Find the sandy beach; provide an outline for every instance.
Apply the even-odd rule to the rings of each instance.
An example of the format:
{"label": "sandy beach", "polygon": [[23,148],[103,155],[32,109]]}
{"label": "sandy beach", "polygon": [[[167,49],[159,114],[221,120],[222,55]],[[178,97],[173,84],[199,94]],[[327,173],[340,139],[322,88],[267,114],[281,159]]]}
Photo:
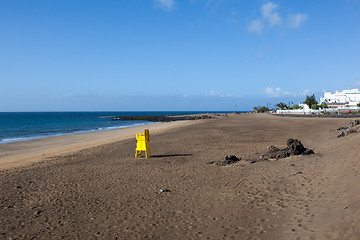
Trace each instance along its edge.
{"label": "sandy beach", "polygon": [[89,133],[66,135],[46,138],[29,141],[18,142],[6,144],[0,144],[0,169],[4,169],[19,166],[23,166],[35,162],[44,161],[49,158],[63,154],[67,154],[81,150],[109,143],[126,139],[134,138],[135,134],[139,132],[144,132],[144,129],[148,129],[155,133],[165,131],[170,128],[181,126],[185,124],[191,124],[190,121],[175,121],[177,122],[158,123],[109,131],[105,131]]}
{"label": "sandy beach", "polygon": [[[74,135],[0,145],[0,235],[2,239],[301,239],[360,239],[360,189],[358,185],[360,178],[360,159],[358,145],[360,132],[338,139],[338,127],[346,126],[351,119],[301,118],[278,117],[265,114],[238,114],[209,119],[164,123],[142,127],[105,132]],[[305,146],[314,150],[316,154],[307,156],[292,156],[288,158],[250,163],[272,146],[285,147],[288,138],[298,138]],[[150,128],[152,158],[135,158],[135,134],[146,128]],[[235,155],[243,159],[239,162],[225,167],[206,163],[223,159],[225,155]],[[161,192],[162,188],[170,191]]]}

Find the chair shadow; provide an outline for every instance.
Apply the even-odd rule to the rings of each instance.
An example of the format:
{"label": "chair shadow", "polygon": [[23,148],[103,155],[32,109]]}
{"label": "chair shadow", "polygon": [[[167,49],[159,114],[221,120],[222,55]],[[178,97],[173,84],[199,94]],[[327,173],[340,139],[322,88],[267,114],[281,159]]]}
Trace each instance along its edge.
{"label": "chair shadow", "polygon": [[168,154],[164,155],[154,155],[150,156],[153,158],[157,158],[172,157],[176,157],[187,156],[191,156],[194,154]]}

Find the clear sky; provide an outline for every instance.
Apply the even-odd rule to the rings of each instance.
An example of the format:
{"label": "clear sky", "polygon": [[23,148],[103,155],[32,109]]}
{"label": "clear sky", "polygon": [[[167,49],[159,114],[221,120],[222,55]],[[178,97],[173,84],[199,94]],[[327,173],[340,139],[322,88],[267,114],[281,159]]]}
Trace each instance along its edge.
{"label": "clear sky", "polygon": [[0,111],[31,111],[172,110],[225,110],[251,110],[252,106],[304,101],[306,94],[315,94],[318,99],[326,91],[360,88],[360,0],[274,0],[270,1],[256,0],[62,0],[0,0]]}

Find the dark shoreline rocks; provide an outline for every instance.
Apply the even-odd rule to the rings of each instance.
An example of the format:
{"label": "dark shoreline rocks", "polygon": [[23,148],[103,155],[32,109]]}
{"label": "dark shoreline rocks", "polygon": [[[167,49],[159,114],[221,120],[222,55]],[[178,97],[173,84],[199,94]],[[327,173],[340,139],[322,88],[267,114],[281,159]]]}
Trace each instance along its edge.
{"label": "dark shoreline rocks", "polygon": [[193,115],[179,116],[163,116],[160,115],[156,116],[121,116],[111,117],[111,120],[114,121],[133,121],[135,120],[140,121],[159,122],[168,122],[175,121],[194,120],[205,119],[209,119],[213,118],[213,116],[207,115],[197,115],[191,116]]}

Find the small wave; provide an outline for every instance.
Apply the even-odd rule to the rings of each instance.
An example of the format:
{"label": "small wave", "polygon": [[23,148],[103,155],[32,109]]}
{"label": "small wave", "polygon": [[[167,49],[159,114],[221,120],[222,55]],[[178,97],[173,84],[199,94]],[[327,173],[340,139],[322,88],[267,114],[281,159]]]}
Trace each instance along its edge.
{"label": "small wave", "polygon": [[99,128],[96,130],[101,131],[113,130],[127,128],[132,127],[141,126],[149,124],[153,124],[151,123],[139,123],[130,125],[119,126],[115,126],[107,127]]}
{"label": "small wave", "polygon": [[71,133],[75,132],[82,131],[82,129],[68,129],[63,132],[67,133]]}
{"label": "small wave", "polygon": [[44,138],[67,135],[78,134],[96,132],[105,131],[109,131],[113,130],[126,128],[140,126],[151,124],[154,124],[149,122],[145,122],[143,123],[139,123],[128,125],[119,126],[103,127],[95,129],[87,130],[73,129],[62,132],[56,133],[45,133],[41,135],[37,136],[21,137],[8,138],[0,139],[0,144],[10,143],[15,142],[23,141],[27,141]]}
{"label": "small wave", "polygon": [[38,139],[43,138],[42,136],[35,136],[33,137],[21,137],[9,138],[1,139],[0,141],[2,144],[5,143],[9,143],[22,141],[26,141]]}
{"label": "small wave", "polygon": [[98,118],[102,119],[113,118],[116,116],[101,116]]}

